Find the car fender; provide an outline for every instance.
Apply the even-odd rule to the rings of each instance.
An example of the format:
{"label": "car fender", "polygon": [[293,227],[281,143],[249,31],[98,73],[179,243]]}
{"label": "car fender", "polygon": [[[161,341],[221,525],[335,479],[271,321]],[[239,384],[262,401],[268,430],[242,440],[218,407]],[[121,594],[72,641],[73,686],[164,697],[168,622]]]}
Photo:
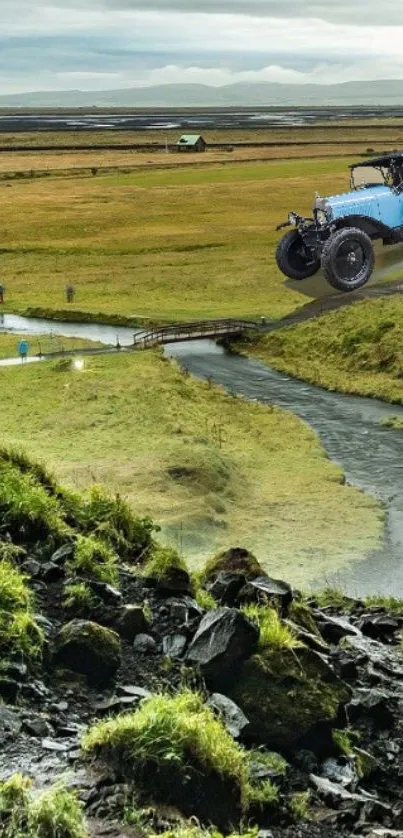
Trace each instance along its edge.
{"label": "car fender", "polygon": [[348,227],[361,229],[364,232],[372,239],[380,238],[387,239],[395,236],[396,230],[384,224],[378,220],[367,216],[355,215],[350,215],[333,220],[331,226],[336,229],[340,229]]}

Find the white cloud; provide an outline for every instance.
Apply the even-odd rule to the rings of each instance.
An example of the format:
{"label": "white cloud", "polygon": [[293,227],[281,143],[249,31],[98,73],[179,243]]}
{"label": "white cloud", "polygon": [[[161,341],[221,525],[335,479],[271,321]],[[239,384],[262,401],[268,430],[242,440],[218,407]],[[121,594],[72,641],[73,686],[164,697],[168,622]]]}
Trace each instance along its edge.
{"label": "white cloud", "polygon": [[337,3],[319,0],[199,0],[99,0],[63,0],[1,0],[2,22],[0,34],[0,93],[29,89],[53,89],[73,83],[83,89],[96,89],[189,81],[217,86],[242,81],[265,81],[326,83],[373,78],[403,78],[403,21],[401,0],[386,0],[381,4],[372,0],[341,0]]}

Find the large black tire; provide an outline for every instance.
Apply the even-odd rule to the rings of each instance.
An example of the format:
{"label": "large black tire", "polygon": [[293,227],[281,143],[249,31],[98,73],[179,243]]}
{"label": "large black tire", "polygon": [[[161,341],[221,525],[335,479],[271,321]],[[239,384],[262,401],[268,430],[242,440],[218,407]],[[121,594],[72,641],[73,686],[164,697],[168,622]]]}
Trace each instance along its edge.
{"label": "large black tire", "polygon": [[277,246],[276,257],[277,264],[281,272],[290,278],[296,280],[302,280],[314,275],[320,268],[320,259],[312,259],[312,255],[306,249],[298,230],[291,230],[284,235]]}
{"label": "large black tire", "polygon": [[374,265],[374,252],[371,240],[367,234],[360,229],[351,227],[339,229],[327,240],[323,248],[321,263],[325,277],[331,286],[343,292],[353,291],[367,283],[373,271]]}

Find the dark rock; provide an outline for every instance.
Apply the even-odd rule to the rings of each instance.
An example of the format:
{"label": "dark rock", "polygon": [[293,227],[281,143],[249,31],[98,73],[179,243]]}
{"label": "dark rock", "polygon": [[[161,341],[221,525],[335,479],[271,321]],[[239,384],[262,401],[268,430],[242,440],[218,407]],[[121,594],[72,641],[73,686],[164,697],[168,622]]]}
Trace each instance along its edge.
{"label": "dark rock", "polygon": [[288,583],[265,576],[260,576],[248,581],[241,590],[238,597],[239,602],[243,603],[258,602],[262,599],[277,600],[280,604],[284,611],[292,601],[293,597],[292,590]]}
{"label": "dark rock", "polygon": [[209,612],[203,617],[186,656],[189,663],[200,665],[207,678],[221,680],[234,665],[254,652],[257,646],[259,635],[259,629],[236,609],[222,608]]}
{"label": "dark rock", "polygon": [[32,558],[28,558],[21,566],[21,570],[26,573],[33,578],[36,578],[40,573],[41,567],[40,563],[36,560]]}
{"label": "dark rock", "polygon": [[26,664],[15,661],[6,661],[1,667],[0,671],[2,675],[12,678],[19,682],[25,681],[27,679],[28,671]]}
{"label": "dark rock", "polygon": [[336,644],[343,638],[349,636],[356,636],[360,634],[359,630],[352,626],[347,619],[340,617],[334,617],[319,611],[315,611],[314,615],[319,631],[326,642]]}
{"label": "dark rock", "polygon": [[66,543],[57,549],[51,556],[51,562],[55,564],[64,564],[73,557],[74,547],[72,543]]}
{"label": "dark rock", "polygon": [[55,641],[54,664],[64,666],[86,676],[89,683],[101,684],[109,680],[116,672],[120,664],[120,643],[118,635],[114,632],[95,623],[83,620],[74,620],[62,627]]}
{"label": "dark rock", "polygon": [[289,619],[284,619],[283,621],[293,632],[296,637],[305,645],[317,652],[324,654],[329,653],[329,648],[320,636],[309,632]]}
{"label": "dark rock", "polygon": [[8,677],[4,677],[0,675],[0,698],[9,703],[14,703],[17,699],[20,688],[20,684],[15,680]]}
{"label": "dark rock", "polygon": [[306,774],[314,774],[318,773],[319,769],[319,765],[317,757],[312,751],[305,749],[301,749],[296,751],[293,755],[293,763],[302,771]]}
{"label": "dark rock", "polygon": [[141,654],[146,654],[155,653],[157,649],[157,645],[155,640],[149,635],[142,633],[136,636],[133,643],[133,650]]}
{"label": "dark rock", "polygon": [[365,614],[360,619],[357,625],[364,635],[374,639],[383,641],[388,640],[394,636],[401,626],[402,622],[399,620],[386,615],[375,615]]}
{"label": "dark rock", "polygon": [[49,562],[41,566],[41,577],[45,582],[50,583],[56,582],[62,579],[65,575],[65,571],[63,566],[52,562]]}
{"label": "dark rock", "polygon": [[240,738],[248,727],[250,723],[240,708],[229,698],[219,693],[213,693],[207,703],[207,704],[220,715],[225,726],[232,736],[236,739]]}
{"label": "dark rock", "polygon": [[5,741],[9,739],[15,739],[21,731],[22,723],[20,716],[15,712],[8,708],[0,704],[0,744],[4,744]]}
{"label": "dark rock", "polygon": [[50,723],[41,717],[34,717],[30,718],[24,719],[23,726],[24,731],[35,737],[42,738],[51,737],[54,732],[52,727]]}
{"label": "dark rock", "polygon": [[71,744],[64,742],[60,742],[55,739],[45,738],[41,740],[41,745],[44,750],[59,752],[65,752],[69,750]]}
{"label": "dark rock", "polygon": [[164,606],[169,609],[171,617],[176,621],[180,621],[186,625],[195,619],[201,618],[204,615],[204,611],[192,597],[185,595],[181,597],[170,597],[165,600]]}
{"label": "dark rock", "polygon": [[117,589],[108,583],[90,580],[89,585],[94,594],[100,598],[105,604],[114,607],[119,607],[122,602],[122,593]]}
{"label": "dark rock", "polygon": [[357,773],[355,769],[354,760],[341,756],[337,758],[329,758],[321,765],[321,773],[323,777],[332,781],[349,790],[355,790],[359,780]]}
{"label": "dark rock", "polygon": [[207,586],[207,589],[217,602],[224,606],[233,606],[237,600],[238,595],[241,589],[246,584],[246,578],[244,574],[230,571],[222,571],[217,576],[213,582]]}
{"label": "dark rock", "polygon": [[295,647],[263,650],[244,662],[225,691],[241,708],[251,723],[250,736],[257,741],[283,753],[288,753],[298,747],[312,750],[325,756],[332,746],[331,729],[340,716],[341,707],[350,699],[351,690],[338,678],[322,656],[305,647]]}
{"label": "dark rock", "polygon": [[152,692],[142,687],[134,685],[118,685],[116,691],[117,694],[123,696],[130,696],[138,699],[139,701],[150,696]]}
{"label": "dark rock", "polygon": [[310,781],[324,801],[333,808],[339,808],[344,802],[353,802],[357,804],[356,811],[358,816],[361,808],[369,803],[375,804],[378,809],[384,813],[388,811],[388,807],[366,793],[359,793],[351,792],[342,786],[322,777],[318,777],[314,775],[310,775]]}
{"label": "dark rock", "polygon": [[163,637],[163,653],[167,656],[173,658],[177,658],[181,657],[184,653],[187,645],[187,640],[186,636],[179,634],[171,634]]}
{"label": "dark rock", "polygon": [[356,661],[348,655],[344,654],[341,658],[338,658],[338,670],[341,678],[348,681],[355,681],[359,677],[359,673]]}
{"label": "dark rock", "polygon": [[190,577],[187,571],[183,569],[174,567],[170,567],[166,569],[163,578],[157,579],[150,577],[143,577],[144,584],[153,587],[160,596],[169,596],[173,594],[184,594],[192,596],[193,592],[193,585]]}
{"label": "dark rock", "polygon": [[132,643],[137,634],[145,634],[149,628],[149,624],[145,617],[142,607],[137,605],[129,604],[125,606],[116,623],[116,629],[121,636]]}
{"label": "dark rock", "polygon": [[394,709],[394,698],[387,693],[378,689],[373,689],[361,688],[356,690],[351,701],[346,707],[349,720],[353,722],[369,719],[378,728],[389,728],[393,727],[395,714]]}
{"label": "dark rock", "polygon": [[54,631],[54,627],[51,621],[47,619],[44,615],[40,614],[35,614],[34,617],[37,624],[41,627],[44,632],[46,638],[51,637]]}

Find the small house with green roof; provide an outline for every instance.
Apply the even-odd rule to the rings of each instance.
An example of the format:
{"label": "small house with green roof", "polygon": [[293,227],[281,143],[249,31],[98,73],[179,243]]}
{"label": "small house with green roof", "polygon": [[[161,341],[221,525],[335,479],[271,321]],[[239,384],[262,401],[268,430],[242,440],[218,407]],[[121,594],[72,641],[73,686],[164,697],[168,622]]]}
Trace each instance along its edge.
{"label": "small house with green roof", "polygon": [[179,152],[185,151],[188,152],[203,152],[206,150],[207,144],[201,135],[195,135],[185,134],[181,136],[176,145]]}

